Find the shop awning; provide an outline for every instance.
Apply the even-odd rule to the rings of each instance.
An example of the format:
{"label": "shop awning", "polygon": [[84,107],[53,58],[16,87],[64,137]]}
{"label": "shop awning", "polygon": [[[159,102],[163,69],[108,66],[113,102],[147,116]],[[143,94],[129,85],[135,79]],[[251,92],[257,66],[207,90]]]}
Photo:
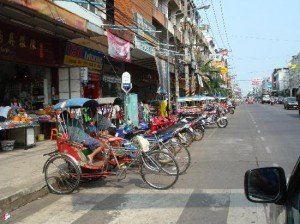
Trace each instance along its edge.
{"label": "shop awning", "polygon": [[71,39],[81,38],[83,37],[90,38],[95,36],[93,32],[87,30],[87,21],[84,19],[63,9],[51,2],[44,1],[51,5],[51,9],[55,11],[60,10],[60,15],[66,13],[65,18],[68,18],[68,21],[72,20],[81,21],[82,25],[77,27],[71,23],[66,21],[59,21],[58,18],[53,18],[49,16],[43,11],[34,10],[24,4],[20,4],[20,1],[4,1],[2,7],[0,7],[0,19],[4,22],[10,24],[24,27],[41,33],[45,33],[56,37],[70,40]]}

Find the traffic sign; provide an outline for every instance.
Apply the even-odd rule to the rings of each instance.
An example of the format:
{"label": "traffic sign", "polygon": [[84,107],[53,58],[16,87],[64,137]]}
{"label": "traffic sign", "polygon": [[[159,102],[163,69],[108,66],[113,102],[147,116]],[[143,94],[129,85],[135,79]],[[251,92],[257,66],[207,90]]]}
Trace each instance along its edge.
{"label": "traffic sign", "polygon": [[132,88],[132,83],[122,83],[121,85],[121,89],[127,94]]}
{"label": "traffic sign", "polygon": [[122,83],[131,83],[131,76],[129,72],[124,72],[122,75]]}

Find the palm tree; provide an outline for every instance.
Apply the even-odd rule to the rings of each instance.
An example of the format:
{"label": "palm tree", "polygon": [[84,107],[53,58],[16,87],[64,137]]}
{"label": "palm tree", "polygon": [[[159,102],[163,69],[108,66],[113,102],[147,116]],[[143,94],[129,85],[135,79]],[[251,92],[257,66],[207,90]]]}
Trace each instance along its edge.
{"label": "palm tree", "polygon": [[204,87],[208,92],[210,94],[219,93],[221,89],[220,85],[223,84],[223,80],[217,75],[220,73],[220,68],[217,68],[211,65],[212,60],[207,60],[209,61],[200,63],[200,69],[199,67],[200,75],[201,75]]}

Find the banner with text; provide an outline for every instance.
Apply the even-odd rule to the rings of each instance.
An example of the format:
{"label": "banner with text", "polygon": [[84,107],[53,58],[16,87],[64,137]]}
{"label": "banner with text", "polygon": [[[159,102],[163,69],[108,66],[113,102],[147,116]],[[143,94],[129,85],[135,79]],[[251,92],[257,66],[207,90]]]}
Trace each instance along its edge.
{"label": "banner with text", "polygon": [[159,85],[157,93],[161,94],[165,94],[167,93],[168,81],[167,67],[167,63],[166,61],[161,59],[157,57],[155,57],[155,59],[159,76]]}
{"label": "banner with text", "polygon": [[108,46],[108,52],[110,56],[118,60],[124,61],[125,62],[129,62],[131,61],[130,54],[130,42],[128,42],[114,35],[108,31],[107,30]]}
{"label": "banner with text", "polygon": [[66,65],[70,65],[78,67],[87,67],[89,68],[89,72],[93,73],[100,74],[101,71],[103,66],[103,62],[102,61],[104,56],[105,55],[100,52],[81,46],[70,42],[68,42],[66,48],[64,59],[64,64]]}

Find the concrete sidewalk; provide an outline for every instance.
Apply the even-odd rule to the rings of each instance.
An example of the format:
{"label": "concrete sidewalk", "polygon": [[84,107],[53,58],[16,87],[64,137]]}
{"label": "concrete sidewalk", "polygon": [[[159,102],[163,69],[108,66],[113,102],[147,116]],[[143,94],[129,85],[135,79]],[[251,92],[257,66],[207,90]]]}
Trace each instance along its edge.
{"label": "concrete sidewalk", "polygon": [[48,193],[48,189],[45,186],[44,176],[42,172],[43,166],[48,157],[43,157],[43,154],[53,151],[56,147],[56,141],[46,141],[42,142],[37,142],[37,145],[27,150],[19,149],[18,148],[8,152],[0,151],[0,209],[4,212],[13,210],[38,198]]}

